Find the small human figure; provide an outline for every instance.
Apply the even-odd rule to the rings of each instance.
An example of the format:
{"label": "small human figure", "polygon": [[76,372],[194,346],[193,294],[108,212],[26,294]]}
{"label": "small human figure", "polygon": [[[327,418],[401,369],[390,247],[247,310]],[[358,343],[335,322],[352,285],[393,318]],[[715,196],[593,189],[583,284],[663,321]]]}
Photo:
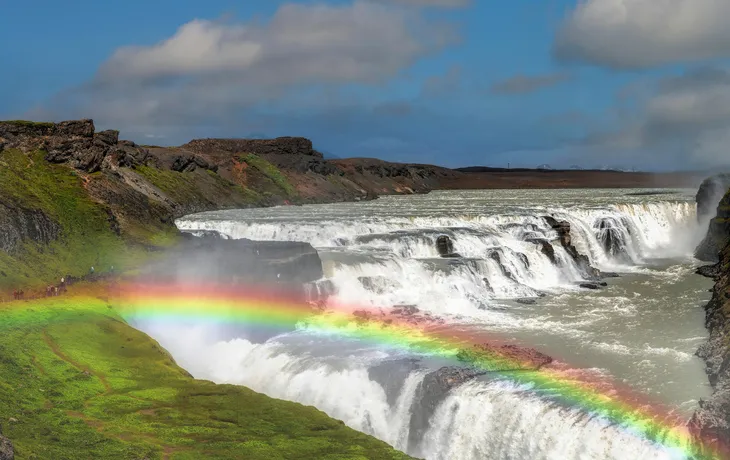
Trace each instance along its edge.
{"label": "small human figure", "polygon": [[13,292],[13,296],[14,300],[18,300],[19,298],[19,294],[17,289],[14,289]]}

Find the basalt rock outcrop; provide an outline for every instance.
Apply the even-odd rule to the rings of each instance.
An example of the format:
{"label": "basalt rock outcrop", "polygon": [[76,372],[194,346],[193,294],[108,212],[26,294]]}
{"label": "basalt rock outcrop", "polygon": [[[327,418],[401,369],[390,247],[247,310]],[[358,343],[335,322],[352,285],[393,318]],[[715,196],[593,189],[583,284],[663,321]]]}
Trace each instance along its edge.
{"label": "basalt rock outcrop", "polygon": [[21,206],[4,197],[0,197],[0,250],[10,254],[15,254],[24,241],[35,241],[45,245],[57,239],[61,230],[60,225],[44,213],[36,209],[32,209]]}
{"label": "basalt rock outcrop", "polygon": [[454,247],[451,238],[445,235],[442,235],[436,238],[436,247],[438,252],[441,257],[446,258],[457,258],[461,256],[454,252]]}
{"label": "basalt rock outcrop", "polygon": [[549,216],[544,216],[543,218],[553,230],[557,232],[559,244],[563,247],[571,258],[575,261],[583,276],[589,280],[598,280],[601,276],[600,271],[590,265],[590,260],[586,255],[580,254],[572,242],[571,227],[570,223],[566,221],[561,221]]}
{"label": "basalt rock outcrop", "polygon": [[76,169],[91,173],[114,166],[124,166],[129,167],[144,163],[149,154],[148,150],[130,141],[122,141],[118,139],[119,132],[114,130],[95,132],[94,122],[89,119],[53,123],[0,122],[0,150],[14,148],[18,148],[24,151],[41,150],[47,152],[45,158],[49,163],[67,164]]}
{"label": "basalt rock outcrop", "polygon": [[[706,318],[705,323],[710,335],[708,342],[702,345],[696,354],[706,362],[706,370],[714,394],[707,400],[700,401],[700,408],[693,416],[689,425],[693,434],[701,440],[701,444],[709,448],[719,449],[724,458],[730,458],[730,254],[730,226],[719,224],[713,228],[717,243],[722,248],[717,256],[718,263],[710,269],[701,270],[703,274],[712,276],[715,280],[710,302],[705,306]],[[730,190],[725,195],[718,210],[718,220],[727,219],[723,205],[730,205]]]}

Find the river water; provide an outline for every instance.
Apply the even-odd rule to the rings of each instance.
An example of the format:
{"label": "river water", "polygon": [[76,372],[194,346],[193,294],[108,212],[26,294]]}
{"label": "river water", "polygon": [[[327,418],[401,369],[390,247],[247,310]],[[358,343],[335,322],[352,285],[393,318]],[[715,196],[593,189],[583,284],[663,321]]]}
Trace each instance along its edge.
{"label": "river water", "polygon": [[[702,305],[709,299],[710,281],[693,274],[698,263],[691,255],[704,230],[696,221],[694,190],[659,191],[621,190],[508,190],[436,192],[426,195],[385,197],[369,202],[213,212],[185,217],[176,223],[183,230],[214,230],[236,239],[307,241],[318,249],[333,296],[329,301],[371,306],[413,305],[452,324],[466,324],[537,349],[579,369],[610,377],[664,404],[686,420],[710,390],[701,362],[693,353],[706,338]],[[683,458],[681,453],[660,447],[576,408],[566,407],[507,381],[478,379],[456,388],[427,409],[421,407],[425,397],[419,386],[430,369],[396,366],[383,373],[383,363],[406,357],[405,352],[298,330],[262,340],[244,336],[221,339],[209,325],[139,324],[196,377],[244,385],[271,396],[313,405],[352,427],[375,436],[408,453],[427,459],[584,459]],[[560,244],[555,244],[555,265],[534,241],[557,237],[544,216],[570,222],[573,243],[600,271],[620,273],[601,290],[581,289],[581,270]],[[435,243],[438,235],[449,235],[460,258],[440,259]]]}

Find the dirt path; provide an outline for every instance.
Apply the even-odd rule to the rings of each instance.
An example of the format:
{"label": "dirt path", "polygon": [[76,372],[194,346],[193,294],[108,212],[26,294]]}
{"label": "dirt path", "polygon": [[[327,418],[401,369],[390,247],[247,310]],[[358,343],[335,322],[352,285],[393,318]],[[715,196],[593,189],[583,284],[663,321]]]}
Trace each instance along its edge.
{"label": "dirt path", "polygon": [[104,395],[111,394],[113,390],[111,386],[104,375],[95,371],[89,367],[83,365],[75,361],[67,355],[63,353],[58,345],[53,340],[46,330],[43,330],[43,336],[44,340],[56,356],[57,356],[62,360],[68,363],[79,370],[95,377],[99,379],[105,389]]}
{"label": "dirt path", "polygon": [[[68,416],[79,419],[98,432],[104,435],[114,437],[122,441],[128,442],[132,440],[138,441],[145,440],[154,445],[162,449],[162,460],[169,460],[174,453],[190,450],[186,448],[177,448],[164,444],[157,438],[150,434],[144,433],[132,433],[110,434],[107,431],[105,422],[77,411],[65,411]],[[94,399],[98,397],[110,395],[116,393],[109,383],[105,375],[92,369],[76,361],[62,351],[60,347],[53,339],[46,330],[43,330],[43,340],[57,357],[79,370],[97,378],[102,384],[104,388],[104,392],[91,397],[84,402],[85,408]],[[152,409],[142,409],[136,412],[146,415],[155,416],[157,408]],[[34,355],[33,362],[42,374],[46,375],[44,370]],[[124,395],[139,401],[150,402],[141,398],[129,395]]]}

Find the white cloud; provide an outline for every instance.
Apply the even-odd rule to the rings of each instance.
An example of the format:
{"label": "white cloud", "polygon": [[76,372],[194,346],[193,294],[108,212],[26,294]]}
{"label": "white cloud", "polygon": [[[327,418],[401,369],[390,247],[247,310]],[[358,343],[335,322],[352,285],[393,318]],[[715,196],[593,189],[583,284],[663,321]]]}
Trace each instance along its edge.
{"label": "white cloud", "polygon": [[275,109],[278,103],[296,111],[297,104],[304,106],[316,101],[322,106],[342,88],[352,85],[383,85],[400,76],[417,61],[455,42],[456,35],[452,25],[439,20],[427,20],[419,10],[356,0],[347,5],[307,4],[284,4],[267,21],[245,23],[225,21],[193,20],[181,26],[172,36],[153,45],[121,47],[100,67],[98,73],[87,85],[65,93],[49,107],[65,118],[77,116],[94,117],[100,125],[149,132],[150,127],[191,127],[203,124],[242,123],[247,110],[262,105]]}
{"label": "white cloud", "polygon": [[730,57],[730,27],[726,26],[730,14],[730,1],[726,0],[581,0],[558,32],[554,45],[554,54],[560,60],[581,61],[613,68],[645,68],[677,62],[716,58]]}
{"label": "white cloud", "polygon": [[233,76],[248,83],[283,85],[307,82],[374,82],[393,76],[425,54],[448,43],[452,37],[449,30],[440,26],[428,28],[419,16],[400,10],[362,1],[344,6],[289,4],[281,6],[270,21],[264,24],[234,24],[202,20],[194,20],[180,27],[171,38],[151,46],[126,47],[118,50],[100,69],[99,82],[106,82],[213,75]]}

